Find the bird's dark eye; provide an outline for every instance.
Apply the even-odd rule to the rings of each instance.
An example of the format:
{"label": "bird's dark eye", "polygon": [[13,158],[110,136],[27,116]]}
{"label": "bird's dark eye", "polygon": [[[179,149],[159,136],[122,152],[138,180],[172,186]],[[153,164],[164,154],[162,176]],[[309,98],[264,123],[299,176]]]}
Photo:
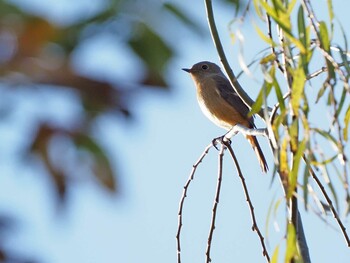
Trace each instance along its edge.
{"label": "bird's dark eye", "polygon": [[207,64],[205,64],[200,67],[204,70],[207,70],[209,68]]}

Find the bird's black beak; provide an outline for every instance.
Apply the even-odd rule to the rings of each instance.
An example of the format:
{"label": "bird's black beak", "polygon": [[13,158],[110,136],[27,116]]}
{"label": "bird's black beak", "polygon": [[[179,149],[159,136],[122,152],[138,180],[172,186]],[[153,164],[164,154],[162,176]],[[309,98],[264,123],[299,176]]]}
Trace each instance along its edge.
{"label": "bird's black beak", "polygon": [[182,70],[187,71],[185,72],[191,73],[191,69],[186,68],[182,68]]}

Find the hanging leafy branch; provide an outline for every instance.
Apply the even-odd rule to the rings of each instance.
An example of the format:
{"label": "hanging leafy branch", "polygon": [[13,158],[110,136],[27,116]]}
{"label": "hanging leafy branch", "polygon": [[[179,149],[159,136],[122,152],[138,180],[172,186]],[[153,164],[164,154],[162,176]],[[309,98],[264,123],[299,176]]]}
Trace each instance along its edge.
{"label": "hanging leafy branch", "polygon": [[[243,16],[253,13],[266,25],[266,32],[255,24],[257,34],[268,48],[263,50],[270,50],[259,60],[264,78],[260,91],[256,99],[252,100],[239,83],[227,60],[216,25],[211,0],[205,0],[209,27],[221,62],[235,91],[251,110],[251,114],[258,114],[266,123],[271,148],[274,154],[275,170],[281,181],[284,190],[288,212],[285,231],[286,243],[285,262],[311,262],[298,205],[302,198],[305,209],[310,208],[309,197],[310,192],[315,193],[310,180],[314,180],[322,196],[315,196],[318,202],[331,211],[346,241],[346,245],[350,247],[350,240],[339,214],[342,210],[345,216],[349,214],[350,201],[348,179],[348,157],[345,150],[347,141],[350,117],[349,84],[349,53],[347,49],[347,39],[344,30],[340,27],[344,40],[344,46],[334,44],[335,27],[332,0],[327,1],[328,21],[319,20],[311,2],[306,0],[253,0],[254,11],[250,10],[251,1],[249,0]],[[276,245],[270,262],[277,262],[280,245]],[[340,194],[346,203],[346,207],[339,207]],[[277,100],[273,107],[267,107],[273,99],[273,94]],[[277,28],[277,35],[272,34],[273,28]],[[181,205],[181,217],[182,215],[183,199]],[[321,182],[321,175],[325,181]],[[239,21],[245,21],[242,17]]]}

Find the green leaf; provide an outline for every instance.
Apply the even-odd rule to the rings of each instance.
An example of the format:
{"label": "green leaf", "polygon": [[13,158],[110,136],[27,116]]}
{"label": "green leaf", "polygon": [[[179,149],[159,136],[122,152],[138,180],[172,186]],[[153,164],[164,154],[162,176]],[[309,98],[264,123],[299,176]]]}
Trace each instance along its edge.
{"label": "green leaf", "polygon": [[282,13],[287,13],[287,11],[286,7],[285,7],[283,2],[280,0],[272,0],[272,3],[275,10],[277,14]]}
{"label": "green leaf", "polygon": [[294,152],[296,152],[298,147],[299,127],[299,120],[298,118],[294,118],[292,122],[288,128],[289,135],[290,139],[291,150]]}
{"label": "green leaf", "polygon": [[283,96],[282,91],[278,82],[276,78],[274,77],[273,81],[273,85],[275,89],[276,96],[278,100],[279,105],[281,112],[281,114],[286,110],[285,101],[283,98]]}
{"label": "green leaf", "polygon": [[298,0],[292,0],[289,4],[288,2],[287,13],[289,17],[292,13],[294,9],[295,5],[297,1]]}
{"label": "green leaf", "polygon": [[[273,84],[268,82],[265,80],[261,89],[255,101],[249,114],[251,116],[256,113],[259,112],[262,106],[264,99],[265,95],[267,98],[272,88]],[[266,73],[268,74],[270,78],[274,78],[273,77],[275,73],[275,68],[276,67],[272,66],[270,72]]]}
{"label": "green leaf", "polygon": [[308,54],[309,49],[310,45],[309,44],[309,38],[305,22],[304,10],[302,6],[301,5],[298,11],[298,25],[299,39],[301,43],[302,43],[304,47],[306,52],[305,53],[301,53],[301,60],[302,66],[306,75],[308,74],[308,69],[309,57],[311,58]]}
{"label": "green leaf", "polygon": [[342,93],[337,109],[335,115],[338,117],[344,105],[345,99],[347,94],[347,90],[344,88],[342,92]]}
{"label": "green leaf", "polygon": [[320,21],[319,23],[320,35],[321,46],[325,51],[329,52],[330,50],[330,41],[327,26],[325,22],[324,21]]}
{"label": "green leaf", "polygon": [[338,154],[336,154],[331,157],[320,162],[318,161],[319,162],[315,162],[315,161],[310,164],[321,166],[319,165],[326,165],[332,162],[338,158]]}
{"label": "green leaf", "polygon": [[347,75],[346,78],[348,81],[350,73],[350,68],[348,58],[347,52],[342,50],[343,49],[339,48],[340,50],[341,57],[344,67],[346,70]]}
{"label": "green leaf", "polygon": [[318,93],[316,99],[315,103],[318,103],[319,99],[323,96],[326,90],[326,88],[329,86],[325,83],[324,82],[321,88],[320,88]]}
{"label": "green leaf", "polygon": [[202,28],[197,24],[194,21],[191,17],[185,14],[185,13],[172,3],[167,2],[163,4],[163,8],[172,14],[179,20],[181,21],[186,25],[193,29],[198,33],[203,33]]}
{"label": "green leaf", "polygon": [[310,130],[314,131],[319,134],[333,144],[334,147],[339,148],[338,144],[338,140],[329,133],[331,132],[327,132],[318,128],[313,128]]}
{"label": "green leaf", "polygon": [[348,132],[350,117],[350,105],[347,110],[344,118],[344,122],[345,126],[344,125],[343,132],[344,140],[347,141],[348,141]]}
{"label": "green leaf", "polygon": [[291,32],[291,23],[286,12],[286,10],[283,10],[283,6],[279,5],[279,1],[273,0],[274,7],[268,5],[268,3],[263,0],[259,0],[261,5],[265,10],[279,25],[283,30],[287,32]]}
{"label": "green leaf", "polygon": [[291,93],[291,103],[293,112],[295,116],[299,116],[299,107],[304,91],[304,86],[306,78],[305,73],[302,67],[299,66],[297,69],[292,72],[293,78],[292,88]]}
{"label": "green leaf", "polygon": [[303,182],[303,189],[304,207],[305,211],[309,210],[308,209],[308,192],[309,194],[308,187],[307,189],[309,179],[310,171],[311,168],[310,163],[308,159],[306,159],[306,164],[304,169]]}
{"label": "green leaf", "polygon": [[268,55],[263,57],[260,61],[259,63],[262,64],[267,64],[275,61],[276,57],[275,53],[272,53]]}
{"label": "green leaf", "polygon": [[289,222],[288,221],[287,230],[287,243],[286,250],[285,263],[290,263],[292,259],[296,257],[297,253],[297,245],[296,232],[293,224]]}
{"label": "green leaf", "polygon": [[261,39],[267,43],[268,45],[276,47],[278,45],[268,36],[263,32],[262,31],[254,22],[253,24],[254,28]]}
{"label": "green leaf", "polygon": [[[330,48],[330,40],[328,31],[326,23],[324,21],[320,21],[322,22],[319,22],[319,29],[321,46],[325,51],[331,55]],[[333,79],[335,79],[335,74],[333,65],[326,59],[327,68],[328,76],[328,80]]]}
{"label": "green leaf", "polygon": [[74,142],[78,148],[82,149],[89,153],[93,159],[92,170],[95,176],[101,184],[101,185],[105,187],[111,191],[116,191],[116,185],[114,177],[114,174],[112,169],[108,158],[104,151],[96,141],[91,137],[85,134],[79,133],[74,135]]}
{"label": "green leaf", "polygon": [[278,262],[279,250],[279,245],[277,245],[274,251],[270,262],[272,263],[276,263]]}
{"label": "green leaf", "polygon": [[283,139],[280,150],[280,173],[284,175],[288,175],[289,174],[288,157],[288,150],[287,152],[288,146],[288,140],[287,138],[283,138]]}
{"label": "green leaf", "polygon": [[298,174],[299,170],[300,161],[304,153],[305,148],[306,144],[306,139],[303,139],[299,145],[299,146],[296,153],[293,157],[293,164],[291,173],[289,175],[289,182],[288,189],[287,198],[291,198],[297,185]]}
{"label": "green leaf", "polygon": [[328,10],[329,17],[331,22],[333,21],[334,17],[333,4],[333,0],[327,0]]}
{"label": "green leaf", "polygon": [[149,73],[147,77],[149,78],[148,83],[156,85],[164,86],[165,82],[162,76],[163,71],[165,70],[165,66],[173,54],[172,49],[165,43],[161,37],[144,23],[138,23],[135,29],[135,33],[129,41],[128,43],[133,50],[143,61],[147,65]]}

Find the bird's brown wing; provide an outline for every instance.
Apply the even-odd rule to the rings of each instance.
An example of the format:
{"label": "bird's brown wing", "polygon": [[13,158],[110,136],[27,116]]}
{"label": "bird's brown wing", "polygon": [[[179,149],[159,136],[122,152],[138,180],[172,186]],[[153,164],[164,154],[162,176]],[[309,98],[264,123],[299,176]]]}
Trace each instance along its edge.
{"label": "bird's brown wing", "polygon": [[252,128],[255,127],[253,118],[248,118],[249,109],[235,92],[231,84],[227,78],[223,76],[215,76],[213,77],[216,83],[221,96],[227,103],[233,107],[245,118],[247,118]]}

